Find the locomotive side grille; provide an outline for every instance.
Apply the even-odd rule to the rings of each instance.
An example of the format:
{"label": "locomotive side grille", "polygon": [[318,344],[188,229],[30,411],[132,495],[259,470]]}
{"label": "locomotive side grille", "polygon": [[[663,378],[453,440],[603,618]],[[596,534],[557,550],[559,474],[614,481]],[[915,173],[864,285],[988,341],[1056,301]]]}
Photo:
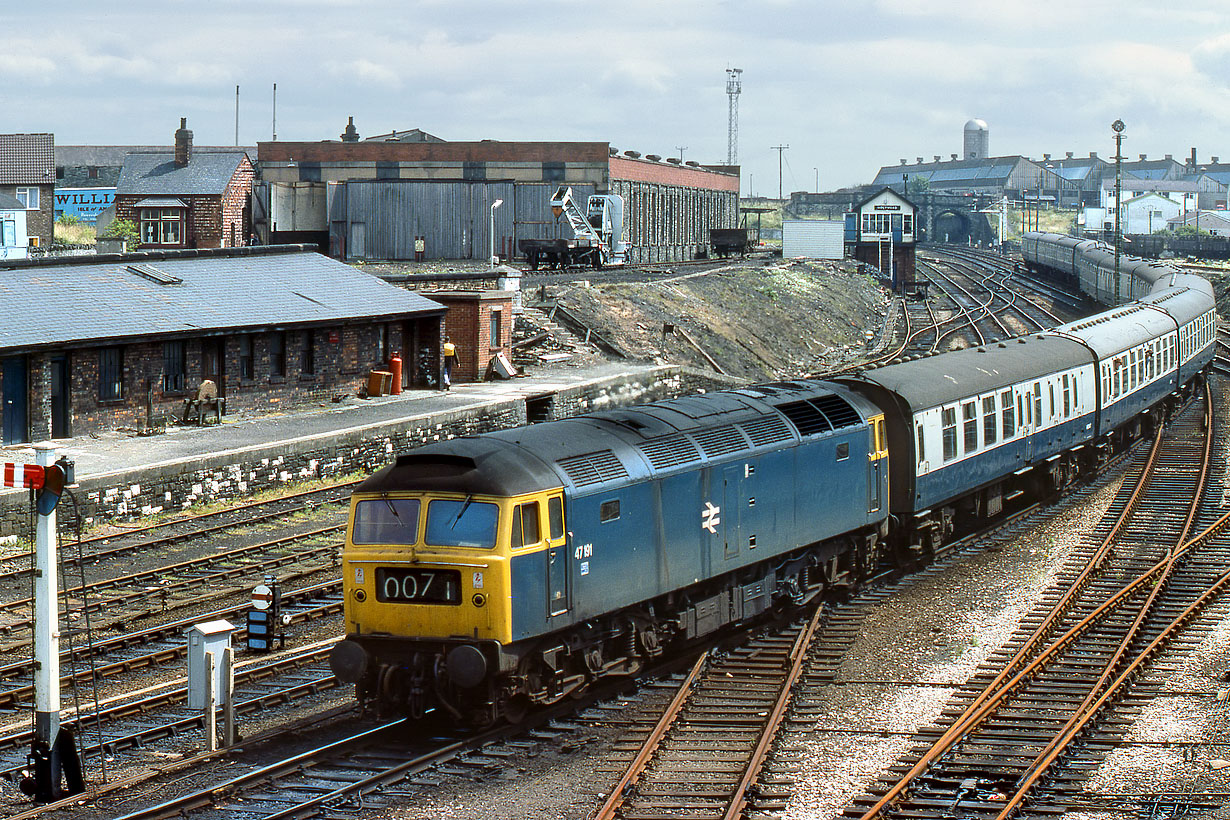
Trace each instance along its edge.
{"label": "locomotive side grille", "polygon": [[694,444],[682,434],[659,439],[645,443],[639,447],[655,469],[664,469],[699,460],[699,454]]}
{"label": "locomotive side grille", "polygon": [[714,457],[746,449],[749,445],[736,427],[732,425],[716,428],[693,433],[693,437],[700,445],[706,457]]}
{"label": "locomotive side grille", "polygon": [[816,409],[812,404],[805,400],[801,400],[774,406],[783,413],[797,429],[800,435],[807,436],[827,432],[833,429],[827,418]]}
{"label": "locomotive side grille", "polygon": [[773,416],[768,416],[740,425],[744,432],[752,442],[753,446],[757,447],[779,442],[788,441],[792,438],[787,425],[780,418]]}
{"label": "locomotive side grille", "polygon": [[835,429],[850,426],[855,426],[861,424],[862,420],[855,409],[846,401],[839,396],[831,394],[812,399],[811,403],[826,416]]}
{"label": "locomotive side grille", "polygon": [[610,449],[568,457],[556,462],[574,484],[578,486],[590,485],[627,477],[627,473],[623,465]]}

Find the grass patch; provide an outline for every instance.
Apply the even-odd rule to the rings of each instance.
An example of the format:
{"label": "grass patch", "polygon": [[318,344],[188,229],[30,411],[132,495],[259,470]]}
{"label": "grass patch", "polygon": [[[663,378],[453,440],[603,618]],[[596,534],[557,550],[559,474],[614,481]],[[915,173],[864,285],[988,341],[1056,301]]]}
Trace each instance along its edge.
{"label": "grass patch", "polygon": [[54,238],[56,242],[68,244],[96,244],[96,230],[94,226],[69,216],[63,216],[56,220],[54,228]]}

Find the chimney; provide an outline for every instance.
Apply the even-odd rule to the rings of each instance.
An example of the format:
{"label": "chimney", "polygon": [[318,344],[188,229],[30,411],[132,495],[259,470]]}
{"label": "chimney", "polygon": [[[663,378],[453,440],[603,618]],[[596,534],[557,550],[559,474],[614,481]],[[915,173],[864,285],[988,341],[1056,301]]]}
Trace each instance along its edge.
{"label": "chimney", "polygon": [[1197,152],[1195,147],[1191,148],[1190,164],[1190,168],[1194,171],[1197,166]]}
{"label": "chimney", "polygon": [[934,155],[934,161],[938,163],[939,162],[941,161],[941,155]]}
{"label": "chimney", "polygon": [[1139,154],[1139,160],[1144,162],[1147,158],[1147,154],[1146,153],[1143,153]]}
{"label": "chimney", "polygon": [[1071,160],[1074,156],[1074,152],[1070,151],[1066,151],[1066,158]]}
{"label": "chimney", "polygon": [[1219,164],[1219,156],[1212,156],[1211,158],[1211,162],[1214,166],[1215,165]]}
{"label": "chimney", "polygon": [[1051,158],[1051,154],[1049,153],[1043,153],[1043,160],[1048,162]]}
{"label": "chimney", "polygon": [[953,152],[950,156],[952,161],[956,161],[958,158],[958,154],[954,153]]}
{"label": "chimney", "polygon": [[341,141],[347,143],[359,142],[359,135],[353,123],[353,116],[348,117],[348,124],[343,132],[340,136]]}
{"label": "chimney", "polygon": [[923,162],[923,157],[920,156],[916,158],[917,165],[918,164],[922,164]]}
{"label": "chimney", "polygon": [[193,132],[186,127],[186,118],[181,118],[180,128],[175,133],[175,145],[174,162],[177,167],[185,167],[190,163],[192,147]]}
{"label": "chimney", "polygon": [[1098,158],[1097,152],[1095,151],[1090,151],[1089,154],[1089,158],[1094,159]]}
{"label": "chimney", "polygon": [[907,165],[908,163],[906,158],[901,158],[900,160],[900,164],[903,165]]}
{"label": "chimney", "polygon": [[1165,154],[1165,159],[1168,160],[1173,160],[1173,155],[1171,154]]}

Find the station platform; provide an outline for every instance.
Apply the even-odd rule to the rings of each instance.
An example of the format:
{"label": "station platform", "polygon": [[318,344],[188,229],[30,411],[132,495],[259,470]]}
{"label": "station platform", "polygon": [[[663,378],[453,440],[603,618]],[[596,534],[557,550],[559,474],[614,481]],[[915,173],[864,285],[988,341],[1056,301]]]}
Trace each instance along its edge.
{"label": "station platform", "polygon": [[[456,384],[450,391],[426,390],[404,390],[400,395],[361,399],[351,395],[337,404],[308,406],[265,413],[246,412],[225,416],[221,424],[167,426],[166,431],[150,435],[113,431],[76,438],[52,440],[61,454],[73,460],[79,480],[177,461],[217,456],[225,452],[382,424],[468,409],[520,396],[530,396],[557,391],[568,386],[618,375],[650,373],[656,366],[620,362],[557,370],[505,380]],[[34,463],[34,450],[30,443],[0,447],[0,461]]]}
{"label": "station platform", "polygon": [[[408,390],[399,395],[362,399],[351,395],[339,402],[261,413],[242,412],[225,416],[220,424],[167,426],[166,430],[149,436],[122,430],[52,441],[60,455],[73,460],[81,515],[89,521],[124,520],[187,509],[203,503],[236,498],[304,480],[375,471],[404,451],[425,443],[526,423],[531,401],[551,402],[551,418],[732,386],[731,380],[677,366],[620,361],[575,365],[559,363],[513,379],[455,384],[450,391]],[[28,507],[28,490],[0,490],[0,536],[22,531]],[[31,443],[0,447],[1,462],[35,463],[35,449]]]}

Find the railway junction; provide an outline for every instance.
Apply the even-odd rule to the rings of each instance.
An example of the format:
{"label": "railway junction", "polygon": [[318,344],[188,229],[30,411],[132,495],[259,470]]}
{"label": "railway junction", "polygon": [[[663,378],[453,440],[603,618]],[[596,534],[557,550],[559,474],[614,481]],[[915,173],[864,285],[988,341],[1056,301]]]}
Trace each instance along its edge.
{"label": "railway junction", "polygon": [[[14,710],[0,732],[5,816],[142,817],[832,817],[1029,816],[1076,812],[1093,817],[1213,815],[1230,797],[1229,728],[1223,672],[1230,664],[1226,598],[1201,599],[1225,580],[1224,471],[1230,452],[1224,425],[1225,386],[1218,378],[1154,440],[1145,440],[1064,498],[954,543],[918,573],[887,576],[815,611],[716,644],[706,657],[675,658],[634,686],[595,691],[515,727],[458,735],[359,714],[328,671],[327,650],[340,631],[336,560],[349,484],[401,444],[389,429],[468,430],[524,419],[526,401],[552,393],[557,406],[635,401],[732,383],[718,372],[594,360],[588,367],[561,367],[525,379],[465,385],[447,394],[419,394],[173,432],[153,439],[106,437],[66,443],[82,483],[79,495],[129,492],[129,521],[62,544],[65,616],[72,625],[65,653],[66,722],[88,714],[77,728],[91,784],[85,796],[33,809],[15,788],[28,742],[28,554],[16,543],[1,563],[0,629],[8,665],[0,666],[0,703]],[[984,345],[1071,319],[1090,309],[1082,300],[986,258],[947,252],[921,255],[919,268],[935,285],[931,300],[892,302],[859,353],[868,362]],[[203,753],[199,713],[184,709],[183,631],[193,623],[220,618],[242,624],[251,588],[271,572],[280,578],[288,647],[268,655],[240,654],[235,688],[242,738],[231,752]],[[153,486],[173,475],[277,489],[254,506],[218,505],[199,521],[155,511],[141,485]],[[298,447],[319,458],[349,450],[364,452],[301,495],[289,491]],[[1015,789],[1036,770],[1043,788],[1014,810]],[[1097,720],[1085,731],[1055,715],[1072,708]],[[1120,639],[1135,633],[1112,663]]]}

